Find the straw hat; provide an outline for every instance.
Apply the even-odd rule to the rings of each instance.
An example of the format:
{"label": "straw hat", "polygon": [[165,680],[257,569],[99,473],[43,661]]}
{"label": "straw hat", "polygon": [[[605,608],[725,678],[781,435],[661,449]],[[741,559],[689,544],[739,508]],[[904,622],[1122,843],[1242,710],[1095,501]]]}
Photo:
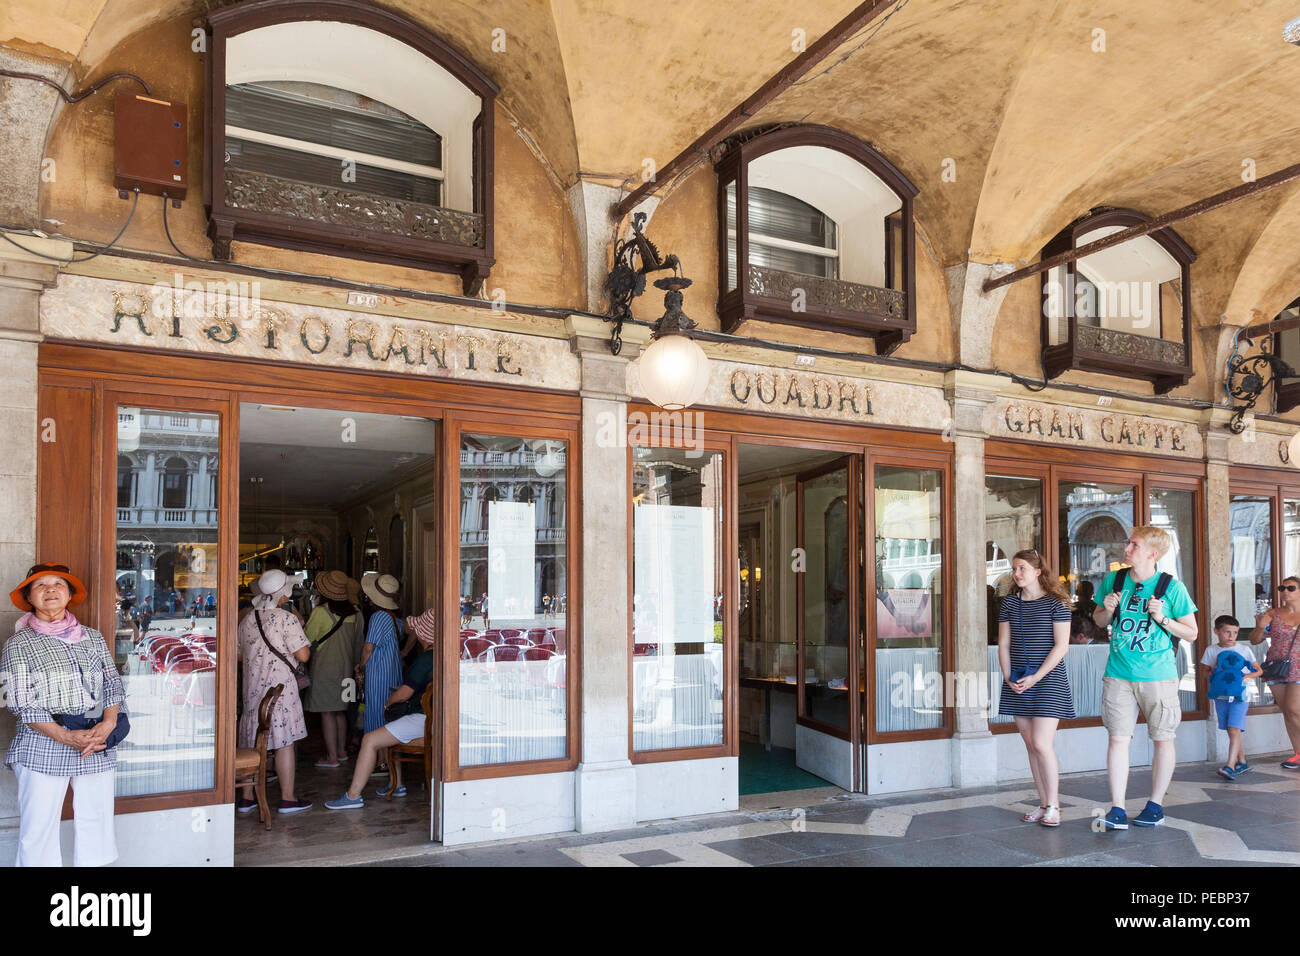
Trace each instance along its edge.
{"label": "straw hat", "polygon": [[418,616],[406,617],[406,628],[415,634],[422,642],[432,645],[436,641],[437,623],[437,612],[435,608],[430,608]]}
{"label": "straw hat", "polygon": [[348,577],[346,582],[347,600],[354,605],[359,605],[361,598],[361,589],[360,582],[353,578]]}
{"label": "straw hat", "polygon": [[396,596],[400,593],[400,584],[394,576],[387,574],[366,575],[361,582],[362,589],[374,604],[379,607],[390,610],[397,610]]}
{"label": "straw hat", "polygon": [[75,606],[84,601],[88,593],[86,587],[65,565],[54,563],[43,563],[32,566],[27,575],[10,594],[11,600],[15,607],[28,612],[33,610],[32,606],[23,594],[23,589],[35,580],[43,576],[52,575],[62,578],[68,583],[71,593],[69,606]]}
{"label": "straw hat", "polygon": [[349,579],[344,572],[337,570],[319,572],[314,578],[314,586],[318,593],[327,600],[343,601],[347,599]]}

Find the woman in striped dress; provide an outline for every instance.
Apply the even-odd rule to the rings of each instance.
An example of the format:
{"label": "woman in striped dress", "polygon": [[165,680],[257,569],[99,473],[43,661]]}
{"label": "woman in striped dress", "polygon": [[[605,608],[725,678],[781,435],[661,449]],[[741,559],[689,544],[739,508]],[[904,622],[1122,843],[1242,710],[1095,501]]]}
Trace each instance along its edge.
{"label": "woman in striped dress", "polygon": [[362,589],[372,606],[366,638],[357,672],[364,674],[365,700],[365,732],[368,733],[383,726],[385,722],[383,714],[384,705],[392,691],[402,684],[401,661],[399,647],[399,628],[396,615],[399,583],[391,574],[366,575],[362,581]]}
{"label": "woman in striped dress", "polygon": [[999,715],[1013,716],[1027,749],[1029,765],[1040,799],[1040,806],[1021,818],[1026,822],[1037,822],[1045,826],[1059,826],[1058,764],[1054,749],[1054,737],[1059,720],[1076,717],[1064,662],[1069,647],[1071,612],[1068,592],[1034,549],[1017,552],[1012,559],[1012,572],[1016,587],[1002,602],[999,615],[999,659],[1004,678],[1000,699]]}

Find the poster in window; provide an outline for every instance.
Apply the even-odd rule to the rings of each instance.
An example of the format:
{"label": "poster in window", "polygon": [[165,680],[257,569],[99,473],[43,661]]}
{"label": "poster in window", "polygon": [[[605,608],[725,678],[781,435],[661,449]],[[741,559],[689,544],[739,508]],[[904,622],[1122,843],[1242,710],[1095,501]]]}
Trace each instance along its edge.
{"label": "poster in window", "polygon": [[489,501],[488,507],[488,593],[490,618],[494,621],[532,621],[535,610],[535,558],[536,536],[535,505],[531,502]]}
{"label": "poster in window", "polygon": [[675,645],[713,642],[714,512],[712,508],[690,506],[640,505],[635,508],[634,527],[635,592],[634,607],[634,628],[637,642],[658,644],[662,653],[669,653]]}
{"label": "poster in window", "polygon": [[877,590],[877,639],[891,639],[912,638],[927,639],[933,636],[931,613],[931,593],[929,589],[913,588],[892,588]]}

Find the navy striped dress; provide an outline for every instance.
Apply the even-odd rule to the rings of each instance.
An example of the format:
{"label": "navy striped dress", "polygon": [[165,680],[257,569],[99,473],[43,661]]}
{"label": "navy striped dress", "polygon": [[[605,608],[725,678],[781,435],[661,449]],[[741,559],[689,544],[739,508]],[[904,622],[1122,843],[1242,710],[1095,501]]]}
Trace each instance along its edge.
{"label": "navy striped dress", "polygon": [[[1053,622],[1071,620],[1071,609],[1049,594],[1032,601],[1022,601],[1019,595],[1014,593],[1006,596],[1001,602],[999,622],[1011,622],[1010,658],[1012,671],[1027,666],[1030,673],[1037,671],[1054,647]],[[1053,670],[1025,693],[1018,694],[1003,680],[998,713],[1003,716],[1072,718],[1076,717],[1064,659]]]}

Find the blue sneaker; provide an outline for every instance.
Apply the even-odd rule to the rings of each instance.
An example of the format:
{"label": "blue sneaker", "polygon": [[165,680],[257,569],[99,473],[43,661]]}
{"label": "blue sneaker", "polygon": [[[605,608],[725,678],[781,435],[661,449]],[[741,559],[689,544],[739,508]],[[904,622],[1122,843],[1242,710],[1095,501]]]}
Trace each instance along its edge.
{"label": "blue sneaker", "polygon": [[1105,817],[1104,822],[1106,829],[1111,830],[1126,830],[1129,828],[1126,813],[1124,809],[1117,807],[1112,807]]}
{"label": "blue sneaker", "polygon": [[365,805],[363,797],[351,798],[345,790],[341,796],[333,800],[325,802],[324,806],[329,809],[334,810],[339,810],[361,808]]}
{"label": "blue sneaker", "polygon": [[[407,796],[407,789],[405,785],[399,785],[393,792],[393,796],[398,798]],[[378,788],[378,796],[383,797],[387,797],[389,789],[389,786]]]}
{"label": "blue sneaker", "polygon": [[1252,769],[1248,762],[1244,761],[1237,763],[1233,769],[1234,773],[1234,776],[1244,774]]}
{"label": "blue sneaker", "polygon": [[1230,780],[1235,779],[1237,772],[1231,765],[1226,765],[1216,770],[1216,774],[1225,779]]}
{"label": "blue sneaker", "polygon": [[1151,801],[1148,801],[1142,812],[1134,820],[1134,825],[1144,827],[1153,827],[1163,824],[1165,819],[1162,806]]}

